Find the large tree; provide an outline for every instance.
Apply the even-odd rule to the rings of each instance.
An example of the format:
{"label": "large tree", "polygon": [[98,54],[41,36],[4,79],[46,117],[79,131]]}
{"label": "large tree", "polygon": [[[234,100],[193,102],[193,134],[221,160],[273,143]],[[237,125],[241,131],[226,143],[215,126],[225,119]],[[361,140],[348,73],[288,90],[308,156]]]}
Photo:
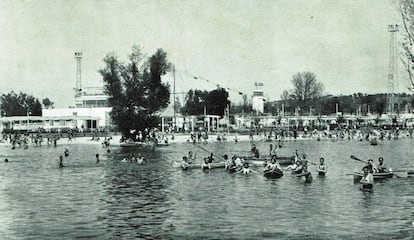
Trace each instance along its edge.
{"label": "large tree", "polygon": [[109,104],[112,106],[111,117],[114,123],[125,137],[135,138],[139,131],[143,131],[158,126],[160,118],[158,113],[167,107],[169,103],[170,89],[169,85],[162,82],[160,77],[170,70],[170,64],[167,60],[167,53],[160,48],[151,56],[147,60],[140,47],[134,46],[130,55],[128,63],[121,63],[115,53],[108,53],[104,59],[105,67],[99,71],[102,75],[105,86],[105,90],[109,97]]}
{"label": "large tree", "polygon": [[411,86],[408,88],[412,91],[414,91],[414,0],[400,0],[399,5],[403,23],[404,37],[402,43],[402,49],[403,47],[402,55],[401,59],[403,63],[408,74],[408,78]]}
{"label": "large tree", "polygon": [[12,91],[12,92],[6,94],[2,94],[0,99],[1,103],[1,114],[5,116],[24,116],[28,115],[35,116],[42,116],[42,107],[40,101],[36,98],[31,95],[21,92],[18,94]]}
{"label": "large tree", "polygon": [[317,80],[315,74],[308,72],[301,72],[294,75],[292,79],[293,88],[290,92],[290,99],[293,105],[300,108],[300,111],[305,112],[309,111],[309,107],[315,107],[317,101],[322,95],[324,88],[323,84]]}

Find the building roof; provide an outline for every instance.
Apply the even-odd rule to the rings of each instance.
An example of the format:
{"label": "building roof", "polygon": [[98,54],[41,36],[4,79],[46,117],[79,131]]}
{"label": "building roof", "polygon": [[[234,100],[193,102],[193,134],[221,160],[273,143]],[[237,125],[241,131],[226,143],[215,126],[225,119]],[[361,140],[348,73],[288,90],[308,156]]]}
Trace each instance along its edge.
{"label": "building roof", "polygon": [[26,120],[33,121],[39,121],[56,120],[54,121],[61,120],[98,120],[101,118],[94,116],[14,116],[10,117],[4,117],[0,118],[0,121],[4,122],[21,121],[28,121]]}

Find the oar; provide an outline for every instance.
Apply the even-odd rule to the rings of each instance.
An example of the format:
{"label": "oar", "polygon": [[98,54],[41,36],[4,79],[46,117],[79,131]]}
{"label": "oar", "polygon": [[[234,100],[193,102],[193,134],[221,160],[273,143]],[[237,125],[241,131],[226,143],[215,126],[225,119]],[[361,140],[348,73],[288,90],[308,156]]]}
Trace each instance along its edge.
{"label": "oar", "polygon": [[[209,151],[203,147],[199,145],[197,145],[199,148],[209,153],[211,153],[211,151]],[[224,161],[226,160],[219,155],[213,155],[216,156],[222,160],[223,161]]]}
{"label": "oar", "polygon": [[352,155],[349,157],[353,159],[367,164],[368,162],[358,158],[356,156]]}
{"label": "oar", "polygon": [[408,173],[406,171],[404,172],[400,171],[396,172],[392,171],[395,177],[396,176],[398,178],[406,178],[408,177]]}

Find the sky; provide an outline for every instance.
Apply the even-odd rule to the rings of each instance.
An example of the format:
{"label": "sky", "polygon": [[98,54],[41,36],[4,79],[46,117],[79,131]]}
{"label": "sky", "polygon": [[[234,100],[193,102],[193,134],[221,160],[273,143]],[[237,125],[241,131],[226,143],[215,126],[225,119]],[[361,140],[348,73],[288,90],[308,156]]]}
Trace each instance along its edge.
{"label": "sky", "polygon": [[[389,58],[390,34],[388,30],[388,24],[401,24],[396,0],[282,0],[237,0],[227,1],[161,0],[157,1],[137,0],[126,1],[82,0],[45,0],[41,1],[15,0],[1,0],[0,8],[0,94],[12,91],[29,93],[40,99],[48,97],[55,103],[55,107],[67,107],[74,104],[74,88],[76,80],[76,62],[73,52],[82,52],[82,87],[101,87],[103,83],[98,70],[103,67],[103,59],[108,52],[115,52],[121,61],[125,61],[133,45],[140,45],[149,57],[160,47],[167,52],[169,61],[176,66],[176,92],[181,93],[193,88],[211,90],[219,86],[231,89],[229,98],[234,102],[242,101],[238,91],[250,95],[255,88],[254,82],[262,82],[266,99],[278,101],[282,92],[292,88],[291,79],[294,74],[304,71],[313,72],[324,85],[326,94],[378,93],[386,92]],[[405,91],[408,81],[400,66],[399,83],[401,91]],[[173,86],[173,77],[170,73],[162,79]],[[400,31],[397,38],[402,39]],[[184,96],[179,94],[181,101]]]}

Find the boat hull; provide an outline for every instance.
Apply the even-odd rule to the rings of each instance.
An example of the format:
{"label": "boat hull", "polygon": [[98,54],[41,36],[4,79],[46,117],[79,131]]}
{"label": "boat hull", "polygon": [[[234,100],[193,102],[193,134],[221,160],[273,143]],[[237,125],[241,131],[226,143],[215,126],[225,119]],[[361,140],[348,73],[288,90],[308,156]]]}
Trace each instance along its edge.
{"label": "boat hull", "polygon": [[133,147],[148,146],[153,146],[153,143],[141,142],[123,142],[118,145],[121,147]]}
{"label": "boat hull", "polygon": [[[374,181],[378,181],[390,178],[392,178],[394,174],[391,172],[387,172],[385,173],[374,173],[373,176]],[[358,182],[362,179],[363,175],[363,173],[361,172],[355,172],[353,173],[354,179],[354,181]]]}
{"label": "boat hull", "polygon": [[283,171],[279,170],[265,170],[264,173],[264,177],[271,179],[277,179],[282,177],[283,175]]}
{"label": "boat hull", "polygon": [[[196,163],[198,164],[191,164],[177,163],[172,166],[174,167],[181,168],[183,170],[200,169],[201,169],[202,165],[203,164]],[[219,162],[217,163],[211,163],[211,169],[222,168],[226,167],[224,162]]]}
{"label": "boat hull", "polygon": [[[268,162],[270,159],[269,157],[263,158],[246,157],[238,156],[243,159],[244,159],[246,163],[263,166],[267,160]],[[278,157],[277,160],[278,161],[280,165],[290,165],[294,163],[294,157]]]}

